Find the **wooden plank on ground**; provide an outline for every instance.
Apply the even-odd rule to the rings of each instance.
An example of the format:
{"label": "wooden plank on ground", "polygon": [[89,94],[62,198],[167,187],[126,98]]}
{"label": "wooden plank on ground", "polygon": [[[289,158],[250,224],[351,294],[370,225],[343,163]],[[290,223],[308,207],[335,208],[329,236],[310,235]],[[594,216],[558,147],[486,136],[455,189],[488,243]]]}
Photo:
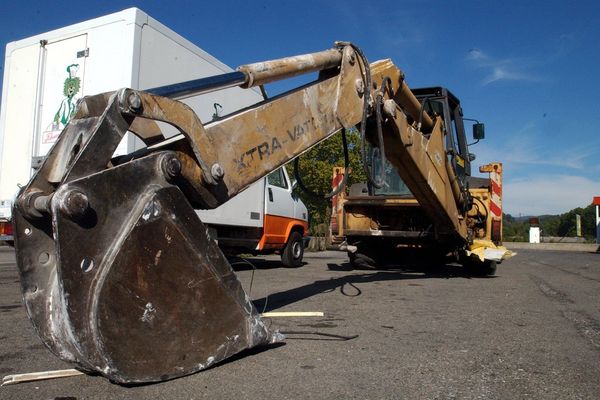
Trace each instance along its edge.
{"label": "wooden plank on ground", "polygon": [[9,385],[26,382],[67,377],[80,375],[84,374],[84,373],[75,369],[66,369],[64,370],[60,370],[48,371],[29,373],[9,375],[5,376],[2,380],[2,384],[0,386],[4,386]]}

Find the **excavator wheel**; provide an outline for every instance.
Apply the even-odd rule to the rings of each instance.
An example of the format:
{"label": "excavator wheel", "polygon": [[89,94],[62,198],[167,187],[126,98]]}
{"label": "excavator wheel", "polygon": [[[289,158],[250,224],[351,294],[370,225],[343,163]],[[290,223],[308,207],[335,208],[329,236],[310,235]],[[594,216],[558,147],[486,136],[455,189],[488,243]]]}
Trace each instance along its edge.
{"label": "excavator wheel", "polygon": [[296,268],[302,266],[302,261],[304,249],[304,245],[302,235],[297,231],[293,231],[290,235],[286,244],[281,254],[281,259],[284,266],[292,268]]}
{"label": "excavator wheel", "polygon": [[468,260],[468,261],[462,263],[469,275],[479,277],[490,277],[495,276],[497,265],[496,261],[489,260],[485,260],[484,262]]}
{"label": "excavator wheel", "polygon": [[383,266],[386,258],[383,255],[384,251],[381,247],[379,243],[373,241],[353,239],[350,238],[349,243],[353,243],[356,247],[356,251],[352,252],[348,251],[349,261],[353,268],[360,269],[374,269]]}
{"label": "excavator wheel", "polygon": [[496,261],[488,260],[486,260],[483,265],[482,272],[484,276],[495,276],[497,265]]}
{"label": "excavator wheel", "polygon": [[363,253],[358,252],[348,252],[349,259],[351,264],[353,268],[360,269],[373,269],[377,267],[378,263],[374,259],[367,255]]}
{"label": "excavator wheel", "polygon": [[348,237],[347,241],[351,246],[355,247],[355,251],[348,251],[348,255],[351,266],[356,269],[376,269],[384,266],[389,258],[389,251],[386,250],[386,244],[376,240],[370,240],[358,237]]}

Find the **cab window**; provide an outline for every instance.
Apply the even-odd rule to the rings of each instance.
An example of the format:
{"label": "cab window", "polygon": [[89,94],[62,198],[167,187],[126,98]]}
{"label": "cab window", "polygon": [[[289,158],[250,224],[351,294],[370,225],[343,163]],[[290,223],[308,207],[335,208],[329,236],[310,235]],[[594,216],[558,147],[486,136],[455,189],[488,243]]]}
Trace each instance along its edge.
{"label": "cab window", "polygon": [[275,171],[269,174],[267,178],[268,184],[273,186],[280,187],[285,189],[289,188],[283,172],[282,168],[280,168]]}
{"label": "cab window", "polygon": [[[407,186],[400,177],[397,171],[389,161],[385,157],[384,162],[385,167],[384,176],[384,184],[382,188],[373,188],[373,194],[376,195],[412,196],[412,194]],[[381,175],[381,156],[378,148],[370,147],[373,168],[372,172],[374,177],[378,180]]]}

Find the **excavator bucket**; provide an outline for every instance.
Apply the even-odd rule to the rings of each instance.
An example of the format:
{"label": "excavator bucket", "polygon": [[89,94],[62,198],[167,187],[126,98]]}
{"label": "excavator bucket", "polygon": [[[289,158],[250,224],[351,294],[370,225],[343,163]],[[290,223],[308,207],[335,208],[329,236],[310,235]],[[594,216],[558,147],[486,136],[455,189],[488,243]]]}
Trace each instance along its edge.
{"label": "excavator bucket", "polygon": [[182,166],[175,151],[156,152],[117,166],[109,165],[112,152],[133,120],[119,113],[118,94],[86,98],[85,110],[68,125],[37,174],[19,196],[14,212],[17,258],[25,304],[30,318],[43,342],[56,355],[85,371],[100,373],[115,382],[124,384],[160,381],[192,373],[209,367],[245,349],[275,341],[280,335],[269,332],[222,253],[180,189],[172,180]]}

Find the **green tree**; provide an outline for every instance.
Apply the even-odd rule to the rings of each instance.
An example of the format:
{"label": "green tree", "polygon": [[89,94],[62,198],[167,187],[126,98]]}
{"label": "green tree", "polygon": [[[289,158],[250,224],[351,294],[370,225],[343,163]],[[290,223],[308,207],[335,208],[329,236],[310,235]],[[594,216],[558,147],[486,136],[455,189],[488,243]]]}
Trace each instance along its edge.
{"label": "green tree", "polygon": [[560,216],[560,221],[558,227],[558,236],[576,236],[576,214],[581,215],[581,222],[582,236],[589,239],[594,238],[596,234],[595,219],[595,212],[594,205],[591,204],[584,208],[576,208]]}
{"label": "green tree", "polygon": [[[341,133],[338,132],[326,140],[320,143],[301,156],[299,166],[300,177],[305,186],[314,192],[322,194],[328,193],[332,190],[331,186],[334,167],[344,167],[344,157]],[[309,218],[312,234],[324,234],[323,223],[328,225],[331,213],[331,200],[313,197],[297,187],[296,191],[298,195],[307,206],[309,213]],[[351,171],[346,189],[351,185],[358,182],[364,182],[366,179],[361,161],[360,150],[360,133],[355,129],[351,129],[346,133]],[[287,167],[289,175],[293,177],[293,163],[289,163]]]}
{"label": "green tree", "polygon": [[583,209],[582,216],[582,235],[588,239],[594,239],[596,236],[596,220],[595,205],[591,204]]}
{"label": "green tree", "polygon": [[545,215],[539,217],[540,225],[542,232],[542,236],[559,236],[558,232],[560,221],[560,215]]}
{"label": "green tree", "polygon": [[[576,214],[581,214],[582,236],[590,240],[596,237],[595,212],[594,205],[591,204],[584,208],[579,207],[559,215],[547,215],[539,216],[539,221],[543,236],[572,237],[576,235]],[[509,214],[503,215],[503,237],[505,241],[527,241],[528,237],[529,227],[528,218],[516,219]]]}
{"label": "green tree", "polygon": [[515,242],[526,241],[528,240],[528,233],[529,225],[523,220],[518,220],[513,217],[509,214],[503,214],[503,240],[508,242],[515,241]]}

